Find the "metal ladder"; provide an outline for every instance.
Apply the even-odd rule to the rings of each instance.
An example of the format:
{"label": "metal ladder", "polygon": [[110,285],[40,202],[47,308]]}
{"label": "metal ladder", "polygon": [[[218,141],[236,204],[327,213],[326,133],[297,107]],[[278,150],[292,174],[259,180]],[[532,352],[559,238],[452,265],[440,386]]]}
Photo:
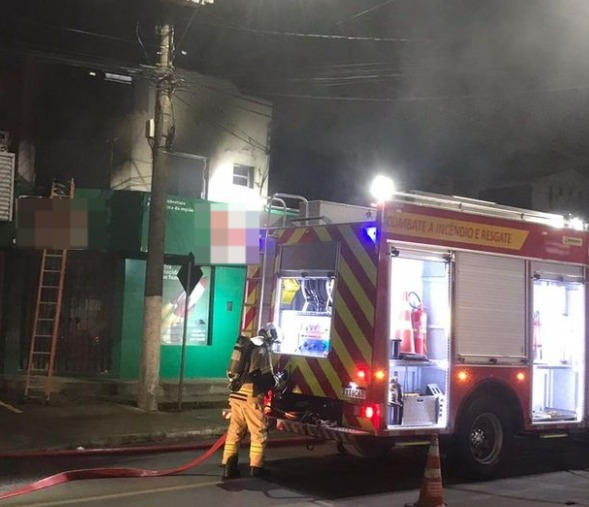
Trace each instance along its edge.
{"label": "metal ladder", "polygon": [[[30,391],[42,391],[46,403],[49,404],[50,399],[58,336],[67,256],[67,250],[55,250],[45,249],[42,254],[39,281],[37,292],[36,305],[26,372],[24,395],[25,400],[30,397]],[[72,199],[74,195],[74,183],[72,179],[67,185],[53,181],[51,189],[50,198],[55,199]]]}
{"label": "metal ladder", "polygon": [[[266,218],[261,235],[263,239],[259,254],[259,264],[247,266],[244,295],[244,301],[242,309],[242,320],[241,331],[244,336],[253,337],[257,332],[267,321],[269,317],[271,303],[266,295],[271,292],[272,278],[267,276],[268,270],[272,271],[276,253],[275,243],[269,230],[280,227],[285,229],[288,225],[287,218],[289,210],[284,199],[293,199],[304,203],[304,218],[307,219],[309,207],[308,200],[301,196],[277,193],[268,198],[268,203],[266,207]],[[279,209],[283,212],[279,218],[281,226],[272,225],[271,220],[272,209]]]}

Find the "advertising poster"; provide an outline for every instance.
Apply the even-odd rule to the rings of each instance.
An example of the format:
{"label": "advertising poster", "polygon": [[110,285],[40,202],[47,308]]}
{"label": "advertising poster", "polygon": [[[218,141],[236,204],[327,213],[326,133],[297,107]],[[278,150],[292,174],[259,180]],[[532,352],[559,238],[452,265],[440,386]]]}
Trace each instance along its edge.
{"label": "advertising poster", "polygon": [[[185,303],[186,293],[177,275],[181,265],[164,265],[161,344],[166,345],[181,346],[184,322]],[[186,342],[188,346],[204,346],[208,345],[209,323],[211,267],[202,267],[203,275],[190,296],[188,307]]]}

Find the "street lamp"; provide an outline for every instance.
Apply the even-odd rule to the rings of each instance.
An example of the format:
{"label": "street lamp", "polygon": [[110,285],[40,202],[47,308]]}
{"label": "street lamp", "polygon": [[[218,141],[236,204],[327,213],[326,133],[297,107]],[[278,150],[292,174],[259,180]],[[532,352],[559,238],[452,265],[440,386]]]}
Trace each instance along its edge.
{"label": "street lamp", "polygon": [[373,180],[370,186],[370,191],[373,197],[376,199],[377,203],[381,203],[389,200],[394,192],[395,188],[393,181],[390,177],[382,175],[377,175]]}

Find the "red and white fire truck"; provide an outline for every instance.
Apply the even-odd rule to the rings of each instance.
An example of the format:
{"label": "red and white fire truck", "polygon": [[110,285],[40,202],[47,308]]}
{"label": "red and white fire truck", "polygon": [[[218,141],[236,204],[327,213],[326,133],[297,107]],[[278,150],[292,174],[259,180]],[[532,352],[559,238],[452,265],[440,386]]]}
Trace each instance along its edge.
{"label": "red and white fire truck", "polygon": [[[243,334],[250,334],[266,321],[273,322],[283,335],[275,350],[279,365],[290,373],[287,390],[273,400],[271,418],[277,428],[349,445],[367,454],[422,440],[433,433],[453,436],[466,464],[479,475],[492,475],[505,460],[514,434],[563,435],[587,427],[586,338],[587,301],[585,288],[589,238],[586,228],[563,216],[508,207],[471,199],[412,192],[397,193],[391,201],[338,223],[321,213],[321,201],[301,204],[304,213],[293,224],[266,229],[261,265],[249,267]],[[318,209],[316,216],[309,216],[310,203]]]}

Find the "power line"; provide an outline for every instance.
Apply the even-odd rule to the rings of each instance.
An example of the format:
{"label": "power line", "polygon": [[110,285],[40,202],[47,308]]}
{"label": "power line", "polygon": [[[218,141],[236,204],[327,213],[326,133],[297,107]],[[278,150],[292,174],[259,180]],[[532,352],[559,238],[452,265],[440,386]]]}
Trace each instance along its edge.
{"label": "power line", "polygon": [[175,48],[173,57],[173,61],[175,60],[176,52],[180,51],[183,43],[198,12],[203,4],[199,4],[192,10],[192,14],[182,35],[180,38],[176,48]]}
{"label": "power line", "polygon": [[[271,114],[265,113],[261,111],[257,111],[237,104],[232,102],[231,106],[245,111],[265,117],[272,120],[273,116]],[[196,91],[189,88],[183,88],[179,87],[176,91],[178,93],[187,93],[192,95],[196,95],[197,93]],[[238,95],[228,94],[235,97],[239,97]],[[270,105],[266,104],[266,107],[271,107]]]}
{"label": "power line", "polygon": [[260,35],[302,38],[334,40],[358,41],[371,42],[404,43],[434,42],[434,39],[418,38],[397,38],[383,37],[361,36],[338,35],[332,34],[323,34],[296,32],[289,32],[265,30],[233,25],[226,25],[207,22],[208,23],[198,23],[198,26],[207,26],[215,28],[223,28],[237,30]]}
{"label": "power line", "polygon": [[365,10],[358,13],[344,20],[339,21],[335,24],[339,26],[345,23],[347,23],[372,12],[392,3],[399,0],[388,0],[383,3]]}
{"label": "power line", "polygon": [[[246,132],[239,133],[227,126],[219,123],[212,120],[209,120],[210,123],[219,128],[220,128],[230,134],[256,149],[266,153],[267,147],[247,134]],[[192,110],[194,110],[194,106],[187,101],[181,98],[176,95],[176,99]],[[199,123],[193,118],[195,117],[190,116],[191,120],[196,124]]]}
{"label": "power line", "polygon": [[407,77],[409,74],[399,73],[391,73],[389,74],[371,74],[351,75],[345,76],[341,75],[337,76],[320,76],[304,78],[293,78],[277,79],[277,81],[282,82],[307,83],[318,84],[324,84],[328,85],[332,82],[343,82],[340,84],[355,84],[359,81],[368,80],[373,80],[377,79],[384,80],[391,78],[397,79],[403,77]]}
{"label": "power line", "polygon": [[37,58],[44,63],[48,63],[70,65],[74,67],[80,67],[93,68],[111,72],[125,72],[135,76],[144,77],[148,77],[152,76],[156,69],[153,67],[138,65],[135,63],[93,57],[89,58],[86,54],[72,52],[67,54],[54,52],[45,52],[38,50],[27,49],[25,50],[17,50],[0,46],[0,52],[9,55],[24,58],[31,56]]}
{"label": "power line", "polygon": [[121,37],[114,36],[106,34],[84,30],[63,26],[58,26],[33,20],[20,17],[19,20],[22,22],[39,26],[50,28],[55,30],[68,32],[110,40],[132,44],[137,43],[134,40]]}
{"label": "power line", "polygon": [[274,92],[259,92],[268,96],[287,98],[293,98],[309,100],[316,100],[350,102],[371,102],[375,103],[384,102],[392,103],[399,102],[415,102],[438,101],[468,100],[491,99],[503,98],[508,96],[537,95],[544,95],[561,93],[585,91],[589,86],[579,86],[575,87],[535,90],[529,90],[518,92],[513,92],[501,95],[477,94],[449,95],[412,96],[400,97],[364,97],[342,96],[326,96],[306,94],[293,94]]}
{"label": "power line", "polygon": [[220,87],[205,83],[197,79],[193,80],[184,79],[184,75],[182,75],[182,79],[185,83],[206,88],[244,101],[249,103],[258,105],[267,108],[272,106],[266,102],[242,95],[235,93],[231,92]]}
{"label": "power line", "polygon": [[143,51],[144,56],[148,64],[151,65],[152,63],[150,59],[145,46],[142,40],[139,29],[139,22],[137,22],[135,26],[135,28],[136,38],[141,47]]}
{"label": "power line", "polygon": [[[30,56],[34,57],[44,63],[61,64],[70,65],[74,67],[93,68],[111,72],[124,72],[136,77],[148,79],[152,77],[156,71],[155,67],[149,66],[137,65],[133,63],[106,59],[90,58],[83,54],[77,55],[73,53],[69,54],[46,52],[31,49],[23,50],[17,50],[0,46],[0,54],[15,56],[22,58]],[[188,74],[181,73],[182,81],[189,85],[200,86],[225,95],[233,97],[245,102],[271,109],[272,105],[266,102],[225,90],[225,89],[198,81],[197,78],[185,79]],[[271,119],[273,115],[233,104],[233,107],[238,107],[248,111]],[[178,85],[177,89],[181,91],[185,91],[189,93],[196,93],[195,91]]]}

